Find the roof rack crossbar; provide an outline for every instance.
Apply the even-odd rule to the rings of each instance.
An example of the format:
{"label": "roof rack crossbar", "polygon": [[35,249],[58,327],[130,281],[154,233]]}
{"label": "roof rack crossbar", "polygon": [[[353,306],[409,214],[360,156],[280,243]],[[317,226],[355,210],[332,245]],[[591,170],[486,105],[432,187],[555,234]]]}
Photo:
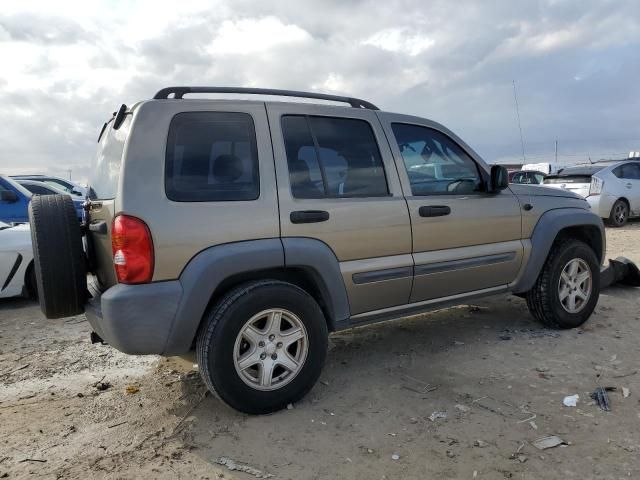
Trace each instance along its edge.
{"label": "roof rack crossbar", "polygon": [[218,93],[268,95],[316,99],[341,102],[347,103],[356,108],[375,110],[379,110],[378,107],[367,101],[357,98],[326,94],[311,92],[305,92],[289,90],[235,87],[166,87],[157,92],[153,98],[156,99],[169,99],[171,94],[176,99],[182,99],[185,94],[198,93]]}

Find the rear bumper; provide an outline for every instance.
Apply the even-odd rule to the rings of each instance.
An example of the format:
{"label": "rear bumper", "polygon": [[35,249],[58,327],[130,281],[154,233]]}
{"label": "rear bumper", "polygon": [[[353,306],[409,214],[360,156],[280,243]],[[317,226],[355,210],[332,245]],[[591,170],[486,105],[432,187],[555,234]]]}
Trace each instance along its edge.
{"label": "rear bumper", "polygon": [[604,193],[600,195],[593,195],[586,197],[586,199],[590,206],[592,212],[600,217],[605,219],[609,217],[613,204],[617,199],[617,198]]}
{"label": "rear bumper", "polygon": [[97,293],[85,305],[86,316],[93,329],[106,342],[124,353],[133,354],[160,354],[164,353],[183,292],[180,282],[176,281],[160,282],[141,285],[131,285],[119,284],[112,287],[101,294]]}

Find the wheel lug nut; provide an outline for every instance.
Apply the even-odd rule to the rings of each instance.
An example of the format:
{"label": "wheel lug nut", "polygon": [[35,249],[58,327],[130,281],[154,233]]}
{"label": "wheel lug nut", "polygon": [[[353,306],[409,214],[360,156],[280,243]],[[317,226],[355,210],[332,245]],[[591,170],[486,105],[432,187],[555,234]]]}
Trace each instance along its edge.
{"label": "wheel lug nut", "polygon": [[277,354],[275,353],[271,355],[272,360],[276,360],[277,358]]}
{"label": "wheel lug nut", "polygon": [[275,339],[275,334],[274,336],[273,334],[269,336],[269,340],[272,341]]}
{"label": "wheel lug nut", "polygon": [[277,344],[277,348],[281,348],[283,347],[283,343],[282,342],[278,342]]}
{"label": "wheel lug nut", "polygon": [[260,346],[258,347],[263,347],[265,346],[265,342],[264,341],[260,341],[258,345]]}
{"label": "wheel lug nut", "polygon": [[260,359],[263,360],[266,358],[266,354],[264,353],[263,352],[260,356]]}

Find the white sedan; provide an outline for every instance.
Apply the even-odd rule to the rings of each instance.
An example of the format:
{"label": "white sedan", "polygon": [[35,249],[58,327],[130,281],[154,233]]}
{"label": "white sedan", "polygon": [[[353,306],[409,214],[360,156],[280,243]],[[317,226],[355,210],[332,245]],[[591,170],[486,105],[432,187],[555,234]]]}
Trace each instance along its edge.
{"label": "white sedan", "polygon": [[29,224],[13,226],[0,222],[0,298],[22,295],[35,296],[37,290],[33,266],[33,256],[30,229]]}

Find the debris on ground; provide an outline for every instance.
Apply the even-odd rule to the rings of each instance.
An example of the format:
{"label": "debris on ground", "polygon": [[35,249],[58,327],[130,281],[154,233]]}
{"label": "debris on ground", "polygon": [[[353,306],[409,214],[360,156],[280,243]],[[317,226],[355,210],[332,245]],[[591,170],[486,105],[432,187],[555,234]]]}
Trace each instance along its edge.
{"label": "debris on ground", "polygon": [[399,460],[400,458],[401,457],[397,454],[395,453],[391,455],[392,460]]}
{"label": "debris on ground", "polygon": [[560,337],[560,333],[554,330],[544,329],[524,328],[522,329],[506,329],[502,330],[499,334],[499,338],[505,340],[509,340],[514,337],[521,336],[527,336],[532,339],[546,337],[556,338]]}
{"label": "debris on ground", "polygon": [[569,445],[564,440],[557,436],[552,435],[550,436],[542,437],[538,439],[533,442],[533,446],[539,449],[539,450],[543,450],[556,447],[562,445]]}
{"label": "debris on ground", "polygon": [[622,394],[624,398],[628,398],[630,395],[630,389],[626,387],[622,387],[621,390],[622,390]]}
{"label": "debris on ground", "polygon": [[570,396],[565,396],[563,400],[563,405],[567,407],[576,407],[579,399],[579,394],[575,394]]}
{"label": "debris on ground", "polygon": [[93,385],[99,391],[104,391],[110,388],[111,386],[112,385],[108,382],[99,382]]}
{"label": "debris on ground", "polygon": [[272,478],[275,476],[273,474],[265,473],[258,469],[248,465],[239,463],[229,458],[225,457],[218,457],[214,462],[218,464],[224,466],[231,471],[237,471],[242,472],[260,479],[265,479]]}
{"label": "debris on ground", "polygon": [[451,450],[446,450],[446,456],[449,458],[453,458],[457,455]]}
{"label": "debris on ground", "polygon": [[139,387],[131,385],[128,385],[125,390],[126,394],[134,394],[139,392],[140,391]]}
{"label": "debris on ground", "polygon": [[455,407],[458,410],[464,413],[470,412],[471,408],[465,405],[460,404],[456,404]]}
{"label": "debris on ground", "polygon": [[105,376],[104,375],[101,379],[91,385],[99,391],[104,391],[110,388],[111,387],[111,383],[110,382],[106,382],[103,380],[107,377]]}
{"label": "debris on ground", "polygon": [[487,447],[489,444],[486,442],[478,439],[474,441],[474,447],[483,448]]}
{"label": "debris on ground", "polygon": [[446,419],[447,417],[447,413],[443,411],[435,411],[428,417],[430,421],[434,422],[436,420],[442,418],[442,419]]}
{"label": "debris on ground", "polygon": [[599,387],[591,394],[591,398],[596,401],[600,408],[604,411],[611,411],[609,397],[607,391],[614,391],[617,389],[614,387]]}

